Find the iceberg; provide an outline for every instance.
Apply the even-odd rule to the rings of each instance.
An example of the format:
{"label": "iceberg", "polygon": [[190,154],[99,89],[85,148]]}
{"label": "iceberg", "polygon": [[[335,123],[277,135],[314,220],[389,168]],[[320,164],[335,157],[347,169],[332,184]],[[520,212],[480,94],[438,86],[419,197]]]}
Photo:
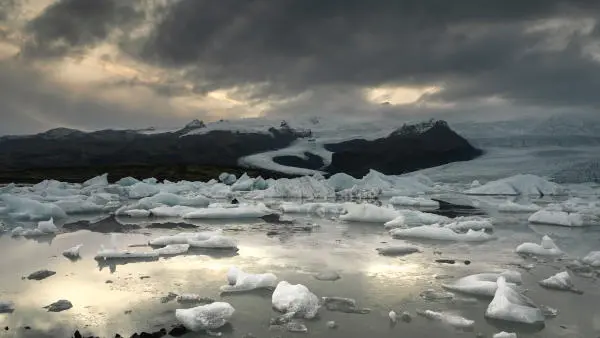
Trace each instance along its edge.
{"label": "iceberg", "polygon": [[381,207],[371,204],[356,204],[350,203],[346,205],[347,213],[343,214],[339,217],[342,220],[352,222],[386,223],[394,219],[400,215],[398,211],[392,208],[386,207]]}
{"label": "iceberg", "polygon": [[264,288],[274,288],[277,284],[277,278],[273,273],[255,274],[249,274],[233,266],[227,273],[228,285],[221,286],[220,290],[223,292],[241,292]]}
{"label": "iceberg", "polygon": [[600,251],[592,251],[583,258],[582,257],[582,262],[589,265],[593,267],[600,267]]}
{"label": "iceberg", "polygon": [[106,173],[90,179],[86,181],[81,185],[84,187],[97,186],[104,187],[102,186],[107,186],[109,185],[108,178],[108,173]]}
{"label": "iceberg", "polygon": [[343,190],[350,189],[357,184],[359,180],[347,174],[343,173],[337,173],[328,178],[327,181],[328,185],[332,187],[336,193]]}
{"label": "iceberg", "polygon": [[321,203],[304,203],[288,202],[284,202],[278,208],[285,213],[299,213],[306,214],[327,215],[331,214],[334,215],[338,215],[346,212],[346,203],[329,203],[325,202]]}
{"label": "iceberg", "polygon": [[272,304],[275,309],[286,314],[287,318],[298,317],[309,319],[314,318],[317,314],[320,306],[318,297],[314,294],[305,286],[301,284],[293,285],[285,281],[280,281],[272,295]]}
{"label": "iceberg", "polygon": [[79,244],[62,252],[63,256],[64,256],[69,259],[76,259],[80,257],[80,250],[83,245],[82,244]]}
{"label": "iceberg", "polygon": [[139,199],[152,196],[160,192],[159,188],[154,185],[149,184],[144,182],[138,182],[131,186],[126,187],[127,193],[129,198],[134,199]]}
{"label": "iceberg", "polygon": [[254,186],[255,180],[251,178],[246,174],[248,173],[244,173],[235,183],[231,185],[231,191],[249,191],[253,190]]}
{"label": "iceberg", "polygon": [[149,246],[164,246],[172,244],[187,244],[189,239],[196,240],[205,240],[215,236],[221,235],[223,231],[208,231],[206,232],[182,232],[174,235],[158,237],[149,241]]}
{"label": "iceberg", "polygon": [[526,242],[518,246],[515,251],[520,254],[532,255],[549,256],[560,256],[564,254],[556,245],[552,239],[546,235],[542,239],[541,244],[539,245],[535,243]]}
{"label": "iceberg", "polygon": [[130,209],[132,210],[127,210],[119,212],[119,215],[122,215],[134,218],[146,218],[150,216],[151,214],[152,213],[148,210],[140,209]]}
{"label": "iceberg", "polygon": [[458,233],[449,228],[438,225],[426,225],[405,229],[394,229],[390,231],[390,235],[394,238],[407,238],[424,239],[444,241],[453,241],[476,242],[488,241],[494,238],[493,236],[488,234],[483,230],[479,231],[469,230],[465,233]]}
{"label": "iceberg", "polygon": [[498,286],[497,282],[498,278],[503,277],[507,282],[509,287],[514,287],[522,282],[521,274],[517,271],[510,270],[506,270],[499,273],[480,273],[463,277],[451,284],[443,284],[442,287],[448,290],[458,292],[475,296],[492,297],[495,295]]}
{"label": "iceberg", "polygon": [[71,199],[67,200],[63,199],[64,200],[59,200],[53,203],[60,208],[67,214],[78,214],[95,213],[99,213],[104,211],[104,206],[82,199]]}
{"label": "iceberg", "polygon": [[61,208],[54,204],[50,203],[43,203],[32,199],[4,194],[0,196],[0,200],[6,205],[6,211],[10,217],[17,219],[33,221],[46,220],[50,218],[60,219],[68,217],[66,214]]}
{"label": "iceberg", "polygon": [[179,206],[198,207],[207,207],[210,203],[209,199],[203,196],[197,196],[190,198],[183,197],[172,193],[161,192],[152,196],[143,198],[138,201],[136,207],[143,209],[151,209],[162,205],[169,206],[174,206],[181,205]]}
{"label": "iceberg", "polygon": [[146,252],[137,252],[125,250],[111,249],[106,249],[102,248],[102,249],[98,251],[95,257],[96,260],[124,259],[158,259],[159,255],[156,251]]}
{"label": "iceberg", "polygon": [[447,217],[415,210],[403,209],[405,210],[396,210],[400,214],[392,220],[385,223],[383,228],[387,229],[402,228],[415,226],[424,225],[440,224],[449,222],[451,219]]}
{"label": "iceberg", "polygon": [[477,218],[457,218],[454,222],[448,223],[443,226],[450,229],[455,231],[459,231],[459,232],[471,230],[493,230],[494,228],[493,224],[491,223],[491,219]]}
{"label": "iceberg", "polygon": [[12,230],[12,237],[17,237],[21,236],[28,237],[32,237],[47,236],[56,234],[59,230],[55,225],[52,218],[47,221],[40,221],[35,229],[25,229],[21,227],[17,227]]}
{"label": "iceberg", "polygon": [[156,249],[154,249],[154,252],[158,254],[160,256],[171,256],[183,254],[188,252],[190,245],[188,244],[169,244],[164,247]]}
{"label": "iceberg", "polygon": [[389,200],[389,204],[395,205],[408,206],[412,207],[429,208],[438,208],[440,203],[434,200],[420,197],[395,196]]}
{"label": "iceberg", "polygon": [[126,178],[122,178],[115,183],[118,185],[124,187],[128,187],[136,184],[140,182],[140,181],[132,177],[124,177]]}
{"label": "iceberg", "polygon": [[418,252],[420,252],[420,248],[410,245],[406,244],[404,245],[391,245],[375,249],[377,250],[380,255],[385,256],[400,256]]}
{"label": "iceberg", "polygon": [[155,217],[181,217],[186,214],[196,211],[198,208],[191,207],[185,206],[162,206],[160,207],[153,208],[149,210],[150,214]]}
{"label": "iceberg", "polygon": [[580,227],[586,225],[581,214],[575,213],[570,213],[562,211],[540,210],[535,213],[529,217],[528,222],[536,224],[543,224],[563,226],[570,227]]}
{"label": "iceberg", "polygon": [[208,239],[188,239],[187,244],[194,248],[213,249],[225,249],[238,250],[237,242],[232,238],[220,235],[210,236]]}
{"label": "iceberg", "polygon": [[475,323],[473,320],[470,320],[458,315],[451,314],[429,310],[419,311],[417,313],[422,316],[431,320],[439,321],[443,323],[451,326],[458,329],[469,330],[473,328]]}
{"label": "iceberg", "polygon": [[541,207],[535,204],[519,204],[508,200],[504,203],[499,205],[498,207],[498,211],[506,213],[531,213],[539,211]]}
{"label": "iceberg", "polygon": [[181,217],[188,219],[234,219],[255,218],[259,218],[267,215],[276,213],[276,211],[268,208],[263,204],[251,205],[240,206],[236,208],[213,208],[199,209],[185,214]]}
{"label": "iceberg", "polygon": [[229,303],[221,302],[215,302],[210,304],[187,309],[176,309],[175,314],[176,319],[183,324],[184,327],[191,331],[198,332],[198,331],[218,329],[226,324],[234,314],[235,310]]}
{"label": "iceberg", "polygon": [[495,181],[492,181],[480,186],[469,189],[464,193],[471,195],[530,195],[534,196],[557,195],[564,194],[565,189],[559,185],[535,175],[525,174],[527,175],[517,175]]}
{"label": "iceberg", "polygon": [[569,274],[567,271],[563,271],[556,274],[550,277],[539,282],[539,284],[543,287],[550,289],[566,291],[579,291],[576,290]]}
{"label": "iceberg", "polygon": [[494,334],[492,338],[518,338],[516,333],[510,333],[502,331],[503,332],[501,332]]}
{"label": "iceberg", "polygon": [[245,196],[250,199],[283,198],[290,198],[305,199],[309,200],[335,198],[335,192],[333,188],[329,186],[325,180],[319,180],[311,176],[304,176],[302,177],[294,178],[290,179],[284,178],[272,181],[267,189],[258,191],[255,191],[250,192]]}
{"label": "iceberg", "polygon": [[508,286],[504,277],[500,276],[497,282],[498,286],[493,299],[490,303],[485,313],[485,317],[493,319],[528,324],[543,324],[545,319],[541,309],[527,297],[516,291],[512,288]]}

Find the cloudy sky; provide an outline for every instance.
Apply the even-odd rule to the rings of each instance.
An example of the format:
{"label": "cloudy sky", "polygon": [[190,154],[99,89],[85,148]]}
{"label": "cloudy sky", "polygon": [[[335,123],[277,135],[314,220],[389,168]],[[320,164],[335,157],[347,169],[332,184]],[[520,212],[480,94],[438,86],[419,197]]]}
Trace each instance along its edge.
{"label": "cloudy sky", "polygon": [[292,116],[331,116],[343,118],[391,118],[499,119],[576,112],[596,113],[600,99],[600,0],[395,0],[0,0],[0,135],[36,132],[59,126],[85,129],[176,126],[195,118],[209,121],[224,118],[270,116],[285,118]]}

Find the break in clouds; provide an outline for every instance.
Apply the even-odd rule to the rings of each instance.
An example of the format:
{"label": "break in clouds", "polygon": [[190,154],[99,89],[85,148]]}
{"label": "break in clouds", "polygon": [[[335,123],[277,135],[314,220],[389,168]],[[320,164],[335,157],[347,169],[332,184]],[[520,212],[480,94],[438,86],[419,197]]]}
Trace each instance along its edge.
{"label": "break in clouds", "polygon": [[2,134],[33,132],[61,125],[86,129],[113,127],[173,126],[194,118],[210,120],[236,117],[309,115],[380,118],[424,117],[497,119],[562,112],[585,112],[593,115],[600,99],[597,94],[600,83],[600,5],[597,1],[513,0],[474,1],[405,0],[401,1],[311,0],[190,0],[168,1],[136,0],[104,0],[22,1],[0,0],[0,89]]}

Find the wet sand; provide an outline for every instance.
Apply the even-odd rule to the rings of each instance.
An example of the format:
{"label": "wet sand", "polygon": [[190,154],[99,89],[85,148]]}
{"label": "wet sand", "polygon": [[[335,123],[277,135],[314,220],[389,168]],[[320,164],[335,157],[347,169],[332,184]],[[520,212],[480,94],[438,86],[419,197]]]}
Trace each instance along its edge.
{"label": "wet sand", "polygon": [[[176,308],[191,307],[174,302],[161,303],[161,298],[169,293],[194,293],[231,303],[236,310],[230,325],[223,329],[223,337],[241,337],[251,332],[255,337],[293,337],[299,334],[269,330],[269,320],[279,314],[271,308],[271,292],[267,290],[241,294],[219,295],[219,286],[226,284],[226,271],[234,265],[253,273],[274,272],[281,280],[304,284],[318,296],[336,296],[356,299],[360,307],[371,308],[370,314],[350,314],[320,310],[319,318],[306,321],[310,337],[475,337],[477,332],[489,337],[502,330],[519,332],[519,337],[600,337],[600,281],[571,274],[575,285],[584,291],[584,295],[543,289],[536,282],[565,269],[566,261],[537,262],[514,254],[515,246],[526,241],[539,243],[541,235],[550,232],[558,246],[575,258],[600,247],[600,228],[574,229],[528,225],[524,215],[495,215],[497,240],[480,244],[421,241],[406,241],[422,248],[422,252],[400,257],[380,257],[374,248],[394,242],[380,224],[351,224],[317,218],[293,216],[301,222],[312,221],[321,226],[310,233],[283,233],[269,237],[264,222],[223,222],[201,223],[202,228],[224,228],[240,242],[240,250],[236,255],[206,252],[161,259],[157,261],[106,265],[92,259],[102,244],[110,244],[110,235],[86,230],[62,233],[48,240],[16,239],[6,235],[0,237],[0,300],[14,301],[16,309],[12,314],[0,314],[0,337],[70,337],[77,328],[84,334],[113,338],[117,332],[126,337],[135,332],[151,332],[177,324],[173,314]],[[449,280],[435,279],[435,275],[464,276],[470,274],[514,267],[520,263],[537,265],[529,271],[521,269],[528,296],[538,303],[559,309],[558,318],[548,319],[542,331],[487,321],[483,316],[490,299],[473,302],[456,300],[426,301],[418,294],[427,289],[442,290],[441,284]],[[463,332],[415,315],[418,309],[450,311],[476,321],[474,332]],[[145,244],[151,238],[190,229],[148,229],[142,228],[117,235],[119,246]],[[60,299],[70,300],[75,307],[65,312],[51,313],[41,308]],[[412,322],[390,325],[387,315],[392,308],[398,313],[409,311],[413,317]],[[23,280],[22,277],[41,269],[57,271],[56,275],[40,281]],[[82,243],[81,260],[71,261],[62,256],[61,251]],[[320,281],[314,278],[314,273],[336,270],[342,277],[336,281]],[[458,259],[455,265],[435,263],[440,258]],[[325,324],[333,319],[340,326],[332,331]],[[149,250],[149,247],[133,247],[132,250]],[[204,336],[189,332],[185,337]],[[466,259],[472,261],[469,266],[460,262]]]}

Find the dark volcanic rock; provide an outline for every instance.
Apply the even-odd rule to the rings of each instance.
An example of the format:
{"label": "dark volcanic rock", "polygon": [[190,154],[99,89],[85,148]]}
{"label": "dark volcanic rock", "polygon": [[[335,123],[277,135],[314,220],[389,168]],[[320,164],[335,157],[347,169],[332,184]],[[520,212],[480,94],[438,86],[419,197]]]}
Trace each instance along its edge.
{"label": "dark volcanic rock", "polygon": [[53,303],[49,305],[44,307],[49,312],[60,312],[68,310],[72,308],[73,306],[71,302],[67,300],[60,300],[58,301]]}
{"label": "dark volcanic rock", "polygon": [[482,151],[474,147],[465,139],[456,133],[443,121],[432,121],[416,125],[407,125],[386,137],[371,141],[361,139],[326,145],[327,150],[334,152],[331,165],[325,171],[332,173],[344,172],[355,177],[361,177],[367,174],[371,168],[388,175],[404,173],[441,165],[452,162],[471,160],[481,155]]}
{"label": "dark volcanic rock", "polygon": [[47,278],[56,274],[56,272],[45,269],[44,270],[40,270],[32,273],[27,277],[27,279],[32,280],[42,280]]}

